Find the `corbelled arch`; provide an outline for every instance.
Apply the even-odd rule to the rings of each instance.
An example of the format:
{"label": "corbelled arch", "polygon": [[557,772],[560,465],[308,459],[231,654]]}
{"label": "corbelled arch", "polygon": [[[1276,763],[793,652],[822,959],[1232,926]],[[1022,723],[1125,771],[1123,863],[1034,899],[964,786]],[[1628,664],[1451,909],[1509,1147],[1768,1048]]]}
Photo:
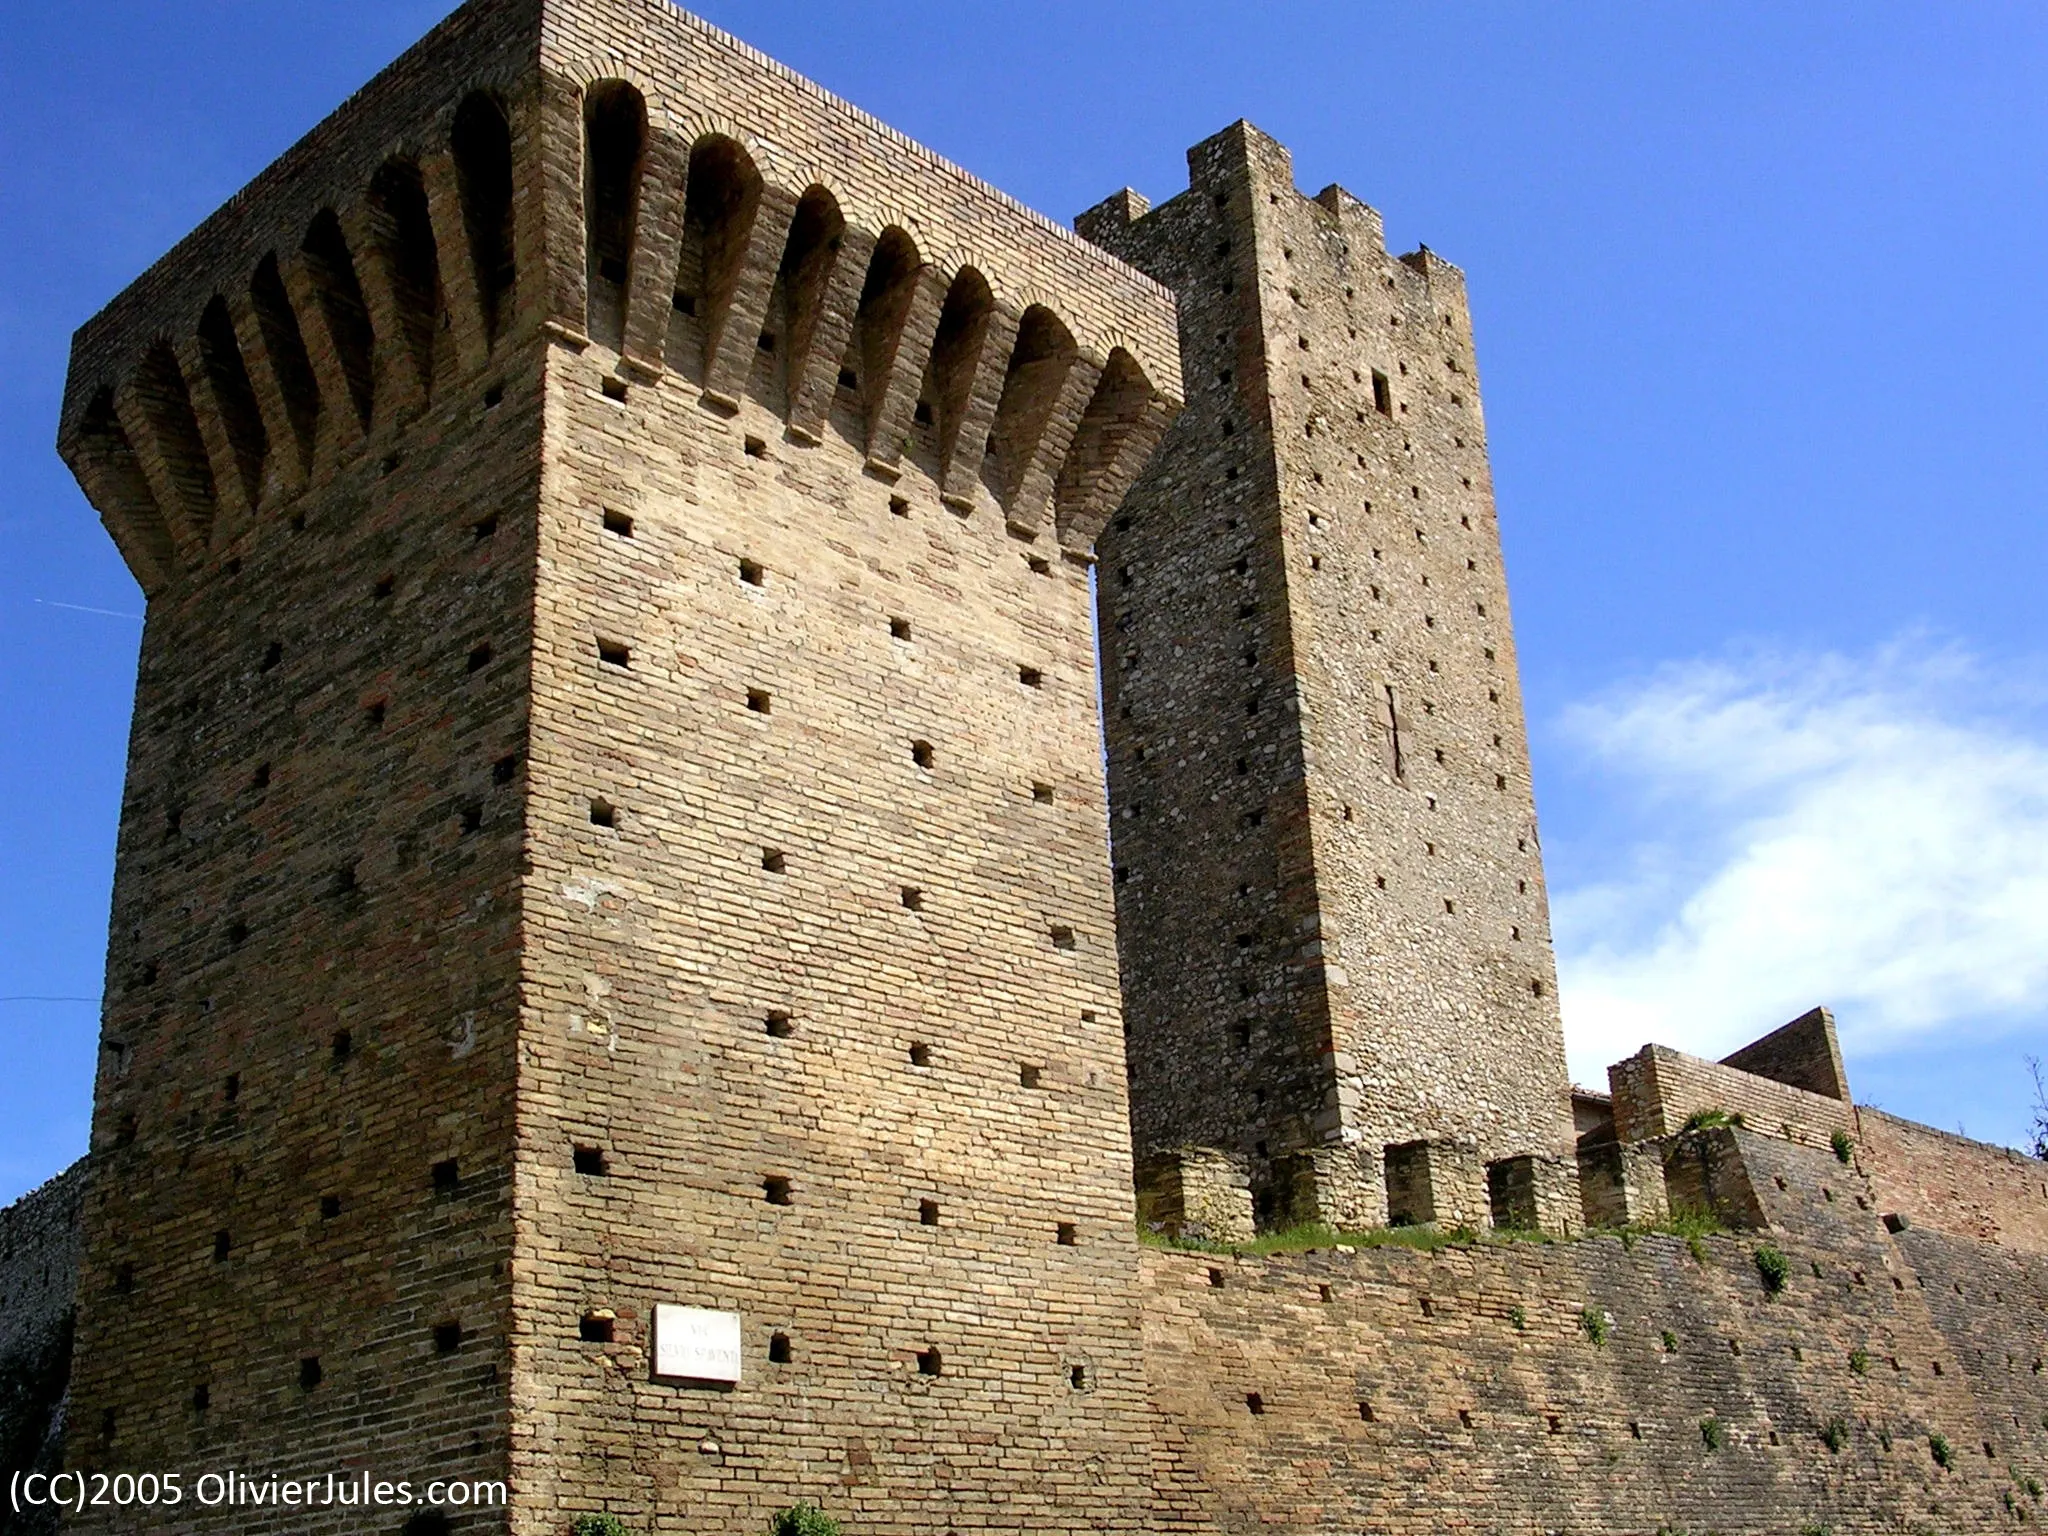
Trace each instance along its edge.
{"label": "corbelled arch", "polygon": [[1012,525],[1027,533],[1040,527],[1053,476],[1065,451],[1059,421],[1075,390],[1075,380],[1087,369],[1078,345],[1064,319],[1049,305],[1034,302],[1021,313],[989,438],[983,477]]}
{"label": "corbelled arch", "polygon": [[1174,414],[1131,350],[1120,346],[1111,351],[1074,433],[1053,488],[1055,532],[1063,548],[1086,552],[1164,436]]}
{"label": "corbelled arch", "polygon": [[[460,247],[467,252],[471,293],[485,353],[507,329],[511,318],[517,270],[514,212],[515,169],[511,117],[497,93],[487,89],[471,87],[450,119],[447,137],[454,210],[436,210],[437,233],[445,250],[457,247],[451,212],[459,213]],[[427,160],[432,202],[435,160]],[[444,280],[452,265],[443,257]]]}
{"label": "corbelled arch", "polygon": [[765,183],[745,146],[730,136],[713,132],[692,142],[686,167],[682,229],[673,282],[674,307],[682,324],[670,334],[681,346],[672,348],[669,365],[706,383],[744,277],[749,246],[762,201]]}
{"label": "corbelled arch", "polygon": [[645,100],[638,88],[624,80],[605,79],[589,85],[582,96],[582,167],[586,300],[585,329],[593,339],[616,347],[623,341],[629,280],[640,212],[641,186],[650,135]]}
{"label": "corbelled arch", "polygon": [[289,442],[294,452],[294,479],[301,481],[311,472],[317,445],[319,422],[325,404],[304,331],[283,276],[283,265],[274,252],[263,255],[250,275],[245,323],[238,319],[238,330],[274,443]]}
{"label": "corbelled arch", "polygon": [[836,328],[830,298],[845,257],[848,229],[838,199],[826,185],[813,183],[798,197],[778,264],[763,334],[770,340],[785,419],[794,424],[817,365],[813,349],[827,353],[824,365],[835,366],[846,340],[843,334],[832,340]]}
{"label": "corbelled arch", "polygon": [[371,180],[365,205],[368,240],[382,267],[381,279],[386,286],[395,335],[387,339],[405,346],[422,395],[431,395],[436,371],[436,350],[443,307],[441,270],[424,177],[416,160],[396,154],[382,164]]}
{"label": "corbelled arch", "polygon": [[932,426],[942,497],[955,508],[970,508],[1016,336],[1017,317],[1000,304],[980,264],[960,264],[947,286],[935,333],[927,389],[932,408]]}
{"label": "corbelled arch", "polygon": [[[207,304],[193,333],[197,359],[234,475],[239,480],[243,502],[252,508],[262,498],[269,447],[268,436],[251,377],[226,299],[216,293]],[[223,478],[217,468],[216,481]]]}
{"label": "corbelled arch", "polygon": [[294,308],[298,311],[321,390],[323,409],[331,404],[330,416],[344,416],[352,409],[357,427],[346,434],[352,439],[368,429],[374,419],[376,339],[353,252],[336,211],[329,206],[314,215],[295,260],[285,273],[289,287],[296,278],[304,294],[293,293]]}

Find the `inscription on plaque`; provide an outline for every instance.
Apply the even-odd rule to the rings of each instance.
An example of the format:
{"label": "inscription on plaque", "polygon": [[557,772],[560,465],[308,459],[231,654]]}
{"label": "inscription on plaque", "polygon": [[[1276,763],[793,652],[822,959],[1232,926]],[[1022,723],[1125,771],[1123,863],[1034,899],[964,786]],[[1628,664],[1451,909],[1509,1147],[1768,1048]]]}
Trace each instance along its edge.
{"label": "inscription on plaque", "polygon": [[741,1378],[741,1316],[736,1313],[659,1303],[654,1308],[654,1374],[659,1378],[737,1383]]}

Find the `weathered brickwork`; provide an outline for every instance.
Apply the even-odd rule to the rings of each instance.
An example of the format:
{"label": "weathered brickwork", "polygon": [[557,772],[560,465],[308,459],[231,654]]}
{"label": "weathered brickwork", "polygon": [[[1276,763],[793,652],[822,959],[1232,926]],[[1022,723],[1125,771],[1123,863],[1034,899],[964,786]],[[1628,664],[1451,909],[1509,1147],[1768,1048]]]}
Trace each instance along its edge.
{"label": "weathered brickwork", "polygon": [[1609,1069],[1616,1129],[1623,1142],[1651,1139],[1676,1133],[1696,1114],[1717,1112],[1739,1116],[1752,1128],[1812,1146],[1827,1147],[1836,1133],[1852,1133],[1854,1110],[1848,1100],[1831,1098],[1661,1046],[1650,1045]]}
{"label": "weathered brickwork", "polygon": [[2048,1256],[2048,1164],[2003,1147],[1989,1145],[1860,1106],[1854,1121],[1855,1158],[1869,1178],[1884,1210],[1947,1233]]}
{"label": "weathered brickwork", "polygon": [[[669,1529],[729,1530],[799,1498],[828,1498],[869,1530],[1131,1528],[1152,1502],[1131,1262],[1129,1147],[1092,683],[1088,568],[1095,531],[1165,425],[1176,365],[1167,299],[1157,288],[659,6],[552,12],[543,65],[555,129],[584,139],[587,347],[553,351],[539,595],[520,1182],[536,1196],[521,1226],[515,1477],[537,1530],[599,1506]],[[744,1312],[745,1379],[728,1394],[648,1381],[648,1309],[659,1299]],[[616,1313],[608,1345],[579,1339],[579,1316]],[[649,31],[620,50],[622,19]]]}
{"label": "weathered brickwork", "polygon": [[[508,358],[502,370],[458,381],[424,415],[363,443],[330,480],[261,514],[150,599],[118,860],[69,1444],[79,1466],[159,1467],[213,1461],[224,1446],[264,1461],[503,1476],[516,1027],[519,1019],[520,885],[540,380],[531,363]],[[285,1516],[242,1529],[303,1529]]]}
{"label": "weathered brickwork", "polygon": [[[1851,1107],[1829,1020],[1813,1014],[1717,1065],[1654,1049],[1617,1068],[1612,1101],[1566,1089],[1524,737],[1461,275],[1426,252],[1389,259],[1375,214],[1338,189],[1302,199],[1280,146],[1241,123],[1190,151],[1191,190],[1154,212],[1122,193],[1065,231],[662,0],[472,0],[254,182],[78,333],[59,443],[149,597],[120,839],[90,1165],[0,1217],[0,1354],[77,1308],[64,1454],[80,1470],[284,1469],[507,1481],[508,1509],[96,1511],[79,1530],[547,1533],[604,1510],[636,1532],[749,1532],[792,1501],[820,1500],[855,1533],[1305,1530],[1979,1529],[2038,1516],[2048,1287],[2030,1163]],[[1253,1260],[1141,1248],[1139,1230],[1233,1242],[1295,1223],[1517,1230],[1515,1241]],[[725,1386],[656,1377],[652,1315],[665,1302],[739,1314],[741,1379]],[[1555,1239],[1676,1208],[1712,1210],[1736,1237]],[[1755,1253],[1773,1242],[1792,1260],[1784,1295],[1765,1295]],[[1742,1109],[1747,1129],[1680,1130],[1698,1108]]]}
{"label": "weathered brickwork", "polygon": [[[1144,1262],[1146,1359],[1157,1401],[1182,1426],[1188,1459],[1225,1531],[1443,1530],[1603,1532],[1702,1529],[1732,1532],[1994,1530],[2042,1518],[2034,1488],[2048,1475],[2048,1394],[2037,1365],[2048,1339],[2048,1276],[2039,1259],[1918,1231],[1888,1234],[1861,1178],[1830,1155],[1737,1131],[1749,1179],[1764,1191],[1771,1231],[1702,1239],[1605,1237],[1551,1245],[1516,1242],[1422,1253],[1396,1247],[1254,1260],[1148,1251]],[[1783,1293],[1769,1296],[1752,1255],[1768,1241],[1790,1260]],[[1930,1441],[1940,1435],[1952,1462],[1942,1469]]]}
{"label": "weathered brickwork", "polygon": [[1724,1058],[1721,1064],[1829,1098],[1846,1101],[1851,1097],[1831,1011],[1819,1006]]}
{"label": "weathered brickwork", "polygon": [[1569,1100],[1523,728],[1462,276],[1429,253],[1390,257],[1375,213],[1335,186],[1312,200],[1295,191],[1285,149],[1241,123],[1189,151],[1190,190],[1149,212],[1128,192],[1083,216],[1082,230],[1177,290],[1190,405],[1102,540],[1101,624],[1122,953],[1129,994],[1134,1121],[1140,1144],[1209,1141],[1257,1159],[1270,1220],[1287,1221],[1273,1160],[1325,1143],[1368,1150],[1430,1137],[1467,1141],[1485,1158],[1571,1148]]}
{"label": "weathered brickwork", "polygon": [[[1154,1502],[1145,1386],[1130,1279],[1136,1240],[1093,690],[1089,564],[1103,522],[1176,408],[1171,300],[1158,286],[664,5],[474,6],[426,44],[449,106],[424,124],[393,125],[411,61],[287,157],[321,173],[324,200],[274,262],[250,231],[303,216],[309,177],[273,173],[81,334],[64,444],[151,595],[110,972],[74,1436],[79,1465],[168,1465],[231,1444],[242,1454],[423,1477],[511,1474],[514,1530],[608,1508],[664,1529],[726,1530],[800,1497],[830,1496],[876,1528],[1135,1528]],[[743,1383],[734,1392],[649,1381],[647,1318],[657,1300],[742,1310],[749,1320]],[[343,181],[362,138],[407,154]]]}

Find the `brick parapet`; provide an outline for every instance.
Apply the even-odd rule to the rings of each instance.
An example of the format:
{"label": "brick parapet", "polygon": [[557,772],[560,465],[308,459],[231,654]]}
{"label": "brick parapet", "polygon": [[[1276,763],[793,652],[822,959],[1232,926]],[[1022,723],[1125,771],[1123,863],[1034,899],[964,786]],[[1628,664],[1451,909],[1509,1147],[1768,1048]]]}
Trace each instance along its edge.
{"label": "brick parapet", "polygon": [[1854,1111],[1855,1164],[1868,1178],[1883,1209],[1942,1232],[2036,1254],[2048,1254],[2048,1162],[1861,1106]]}
{"label": "brick parapet", "polygon": [[1846,1103],[1850,1095],[1832,1013],[1826,1007],[1818,1007],[1725,1057],[1720,1064]]}
{"label": "brick parapet", "polygon": [[1748,1129],[1815,1147],[1828,1148],[1836,1132],[1852,1133],[1851,1104],[1662,1046],[1650,1045],[1609,1069],[1616,1133],[1623,1142],[1657,1139],[1680,1132],[1694,1114],[1717,1111],[1740,1116]]}
{"label": "brick parapet", "polygon": [[[585,343],[593,271],[584,270],[585,126],[594,88],[634,86],[644,140],[626,192],[654,217],[632,259],[635,336],[621,367],[659,376],[676,277],[674,236],[685,221],[683,171],[696,149],[722,138],[743,147],[767,188],[731,313],[731,356],[707,371],[684,368],[714,401],[730,402],[729,374],[750,369],[758,312],[774,283],[788,216],[807,192],[828,193],[859,245],[894,229],[912,245],[930,307],[889,377],[897,396],[871,402],[870,458],[891,467],[907,434],[946,284],[971,267],[1007,326],[1043,307],[1079,355],[1066,380],[1071,399],[1025,446],[1048,449],[1002,491],[1026,524],[1050,501],[1063,546],[1085,559],[1096,531],[1177,407],[1181,380],[1171,298],[1156,283],[692,17],[644,0],[473,0],[322,123],[77,332],[58,440],[147,594],[219,561],[246,526],[363,458],[387,457],[434,388],[473,377],[544,335]],[[487,292],[501,261],[479,244],[480,188],[500,175],[457,130],[478,92],[505,118],[509,292]],[[981,439],[962,440],[963,494],[981,466]],[[819,363],[829,381],[844,337],[820,334]]]}
{"label": "brick parapet", "polygon": [[381,164],[394,155],[421,155],[444,146],[457,107],[472,90],[488,90],[516,100],[536,61],[542,0],[474,0],[449,16],[315,126],[148,268],[76,332],[61,417],[68,432],[96,391],[116,385],[152,341],[193,334],[205,307],[216,293],[238,292],[265,254],[295,252],[321,209],[358,201]]}

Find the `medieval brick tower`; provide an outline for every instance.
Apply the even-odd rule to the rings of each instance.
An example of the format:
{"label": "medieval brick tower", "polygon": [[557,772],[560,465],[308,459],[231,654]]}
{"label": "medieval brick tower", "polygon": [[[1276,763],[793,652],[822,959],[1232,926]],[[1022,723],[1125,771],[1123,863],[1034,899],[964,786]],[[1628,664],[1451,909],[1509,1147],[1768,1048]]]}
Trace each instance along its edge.
{"label": "medieval brick tower", "polygon": [[[1101,541],[1103,681],[1135,1134],[1139,1147],[1225,1147],[1246,1158],[1268,1219],[1483,1221],[1565,1215],[1577,1200],[1558,1164],[1506,1161],[1569,1151],[1572,1125],[1528,758],[1462,274],[1427,252],[1390,258],[1377,214],[1338,187],[1303,198],[1283,147],[1242,122],[1189,151],[1190,189],[1153,212],[1127,191],[1080,218],[1082,232],[1176,289],[1189,406]],[[1480,1164],[1495,1163],[1490,1202]]]}
{"label": "medieval brick tower", "polygon": [[[755,1529],[767,1509],[826,1495],[872,1530],[1137,1528],[1155,1505],[1135,1296],[1127,1101],[1092,674],[1092,542],[1178,408],[1172,297],[1157,284],[660,0],[474,0],[350,101],[79,332],[60,444],[150,598],[120,845],[72,1415],[74,1464],[145,1469],[218,1461],[512,1480],[511,1530],[556,1532],[574,1512],[615,1507],[673,1532]],[[667,1304],[735,1321],[731,1356],[660,1369],[652,1313]],[[151,1529],[366,1529],[362,1510],[252,1516],[185,1505]]]}
{"label": "medieval brick tower", "polygon": [[[1376,214],[1337,187],[1303,198],[1281,147],[1241,122],[1190,151],[1190,188],[1154,211],[1126,190],[1063,230],[663,0],[471,0],[186,239],[77,334],[59,444],[149,597],[120,836],[91,1156],[0,1217],[0,1418],[13,1457],[23,1379],[43,1393],[36,1466],[182,1476],[183,1502],[92,1506],[82,1531],[563,1535],[602,1512],[637,1536],[754,1532],[791,1503],[818,1501],[855,1536],[1017,1532],[1323,1533],[2008,1530],[2048,1507],[2048,1181],[2037,1161],[1856,1106],[1822,1008],[1715,1064],[1653,1045],[1568,1097],[1525,739],[1462,277],[1427,251],[1390,258]],[[197,1478],[231,1469],[264,1481],[333,1475],[352,1494],[201,1503]],[[408,1488],[367,1508],[357,1479]]]}
{"label": "medieval brick tower", "polygon": [[[2048,1183],[2036,1162],[1855,1106],[1825,1009],[1715,1064],[1652,1045],[1610,1071],[1611,1095],[1567,1091],[1529,769],[1462,277],[1427,251],[1390,258],[1376,214],[1337,187],[1303,198],[1282,148],[1242,122],[1189,151],[1190,188],[1154,211],[1126,190],[1063,230],[662,0],[471,0],[140,278],[77,335],[59,444],[149,597],[118,857],[92,1151],[85,1168],[0,1214],[0,1373],[77,1346],[37,1456],[79,1470],[403,1481],[407,1500],[94,1506],[79,1530],[563,1535],[601,1511],[638,1536],[762,1531],[772,1510],[817,1500],[857,1536],[1016,1531],[1324,1532],[2009,1529],[2048,1505]],[[1272,1255],[1235,1240],[1290,1226]]]}

